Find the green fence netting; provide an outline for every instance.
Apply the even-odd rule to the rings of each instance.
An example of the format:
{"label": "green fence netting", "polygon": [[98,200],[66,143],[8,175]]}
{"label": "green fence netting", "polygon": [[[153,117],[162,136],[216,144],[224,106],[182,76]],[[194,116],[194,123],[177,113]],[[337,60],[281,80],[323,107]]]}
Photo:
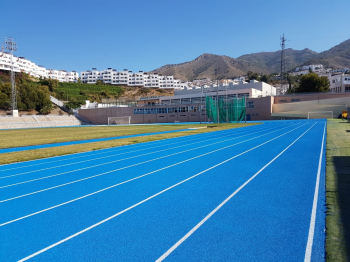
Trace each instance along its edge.
{"label": "green fence netting", "polygon": [[[224,99],[214,100],[213,97],[206,96],[206,110],[208,118],[215,123],[221,122],[220,123],[231,122],[235,122],[244,121],[246,114],[245,97],[239,98],[234,98],[225,101]],[[218,114],[219,116],[219,122],[218,119]],[[217,113],[219,109],[219,114]]]}

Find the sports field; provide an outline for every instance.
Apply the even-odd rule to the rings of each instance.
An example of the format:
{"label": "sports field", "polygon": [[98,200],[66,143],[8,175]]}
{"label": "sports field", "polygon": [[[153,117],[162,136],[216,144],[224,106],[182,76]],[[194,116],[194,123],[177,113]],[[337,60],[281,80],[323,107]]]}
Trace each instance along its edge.
{"label": "sports field", "polygon": [[259,125],[200,134],[57,157],[0,166],[0,261],[208,261],[325,261],[325,160],[326,120],[302,120],[297,121],[272,121]]}

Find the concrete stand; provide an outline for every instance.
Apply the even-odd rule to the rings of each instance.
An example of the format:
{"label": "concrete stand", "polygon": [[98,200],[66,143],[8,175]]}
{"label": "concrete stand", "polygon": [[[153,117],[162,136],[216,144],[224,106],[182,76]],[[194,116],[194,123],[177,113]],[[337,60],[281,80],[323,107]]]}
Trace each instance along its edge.
{"label": "concrete stand", "polygon": [[12,110],[11,113],[12,111],[12,116],[15,117],[19,117],[18,112],[18,110]]}

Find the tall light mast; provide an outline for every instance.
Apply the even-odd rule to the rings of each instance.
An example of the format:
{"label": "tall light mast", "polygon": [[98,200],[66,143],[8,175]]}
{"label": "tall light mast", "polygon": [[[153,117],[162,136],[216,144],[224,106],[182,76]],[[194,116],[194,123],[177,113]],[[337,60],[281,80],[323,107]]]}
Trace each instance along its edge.
{"label": "tall light mast", "polygon": [[283,81],[286,74],[285,69],[286,71],[285,66],[285,42],[287,41],[284,36],[284,32],[283,35],[280,39],[281,41],[281,75],[280,73],[281,81],[281,89],[282,91]]}
{"label": "tall light mast", "polygon": [[11,37],[5,37],[5,49],[9,51],[11,60],[10,59],[11,65],[11,87],[12,85],[11,94],[11,109],[13,117],[18,117],[17,100],[16,90],[15,83],[15,74],[14,70],[13,53],[15,51],[17,51],[17,46],[16,39],[15,39]]}

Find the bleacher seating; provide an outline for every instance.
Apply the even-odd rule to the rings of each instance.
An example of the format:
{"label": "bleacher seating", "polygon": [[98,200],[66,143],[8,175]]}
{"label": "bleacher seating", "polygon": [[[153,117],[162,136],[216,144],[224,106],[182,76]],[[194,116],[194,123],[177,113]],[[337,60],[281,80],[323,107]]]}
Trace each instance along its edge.
{"label": "bleacher seating", "polygon": [[23,115],[19,117],[3,116],[2,118],[0,115],[0,129],[24,128],[39,127],[44,127],[65,126],[73,126],[80,125],[83,123],[77,119],[74,115],[68,116],[50,115],[46,116],[40,115]]}

